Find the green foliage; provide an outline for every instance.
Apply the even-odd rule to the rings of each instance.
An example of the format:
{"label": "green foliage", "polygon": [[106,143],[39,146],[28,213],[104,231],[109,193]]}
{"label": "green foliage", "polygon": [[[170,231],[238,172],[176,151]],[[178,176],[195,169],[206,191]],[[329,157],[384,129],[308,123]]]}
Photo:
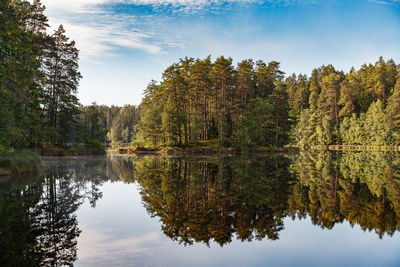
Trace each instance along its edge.
{"label": "green foliage", "polygon": [[[0,7],[0,140],[0,152],[15,149],[19,150],[30,147],[36,148],[43,142],[61,145],[78,140],[77,132],[82,130],[77,119],[80,112],[78,99],[76,95],[81,76],[78,70],[79,51],[75,47],[75,42],[69,40],[62,25],[51,36],[47,34],[47,17],[42,13],[46,10],[39,0],[35,0],[31,3],[27,1],[18,0],[12,1],[7,0],[1,2]],[[94,134],[92,126],[90,139],[99,139],[98,134]]]}
{"label": "green foliage", "polygon": [[366,114],[366,118],[364,123],[364,127],[365,135],[370,145],[380,145],[391,144],[391,141],[389,137],[389,129],[386,122],[386,115],[384,111],[383,103],[378,99],[377,101],[372,103],[369,108]]}
{"label": "green foliage", "polygon": [[28,2],[22,1],[2,1],[0,8],[0,100],[0,111],[2,115],[0,119],[0,142],[3,147],[13,147],[21,149],[36,141],[37,133],[31,131],[37,123],[37,120],[40,115],[40,88],[38,82],[42,77],[40,70],[40,48],[38,43],[36,42],[39,38],[39,34],[28,26],[34,21],[31,16],[31,6]]}
{"label": "green foliage", "polygon": [[250,100],[242,117],[241,118],[241,122],[237,126],[234,134],[236,146],[240,148],[247,146],[245,145],[256,146],[272,146],[274,141],[273,137],[274,135],[273,131],[274,127],[273,114],[274,107],[268,100],[256,97]]}
{"label": "green foliage", "polygon": [[[136,106],[130,105],[126,105],[122,107],[111,107],[110,110],[107,110],[107,107],[103,107],[106,112],[110,113],[108,118],[108,122],[102,123],[107,125],[104,126],[110,131],[109,141],[112,143],[120,143],[118,142],[127,143],[131,143],[136,137],[135,125],[138,123],[139,117],[138,111]],[[112,112],[116,112],[115,115],[111,114]],[[105,116],[107,114],[102,113],[102,116]]]}
{"label": "green foliage", "polygon": [[45,103],[44,107],[46,120],[47,129],[51,129],[46,139],[53,144],[63,144],[68,141],[76,119],[79,112],[79,103],[76,95],[79,82],[81,75],[78,70],[78,56],[79,52],[75,47],[75,41],[69,42],[69,38],[65,35],[65,31],[62,25],[53,33],[50,43],[45,55],[44,66],[48,75],[44,90],[44,97]]}
{"label": "green foliage", "polygon": [[85,106],[80,109],[80,116],[78,122],[79,127],[76,139],[77,142],[83,142],[86,146],[97,147],[101,147],[103,146],[101,142],[105,143],[106,134],[107,130],[106,130],[101,122],[101,112],[99,108],[96,103],[89,106]]}
{"label": "green foliage", "polygon": [[209,56],[203,60],[199,59],[185,58],[167,68],[163,74],[163,80],[159,83],[151,82],[145,92],[145,96],[140,107],[140,120],[136,127],[137,135],[135,145],[144,147],[175,146],[186,146],[203,141],[218,141],[220,147],[244,147],[250,145],[281,146],[287,143],[289,130],[286,86],[283,82],[283,73],[279,69],[279,63],[274,61],[267,64],[262,61],[257,61],[255,65],[251,59],[239,62],[236,70],[232,64],[232,58],[218,57],[213,64]]}
{"label": "green foliage", "polygon": [[340,125],[340,133],[342,141],[342,144],[351,145],[359,145],[364,144],[367,140],[363,126],[364,126],[365,116],[365,114],[360,114],[359,118],[355,113],[354,115],[353,113],[351,117],[345,117]]}
{"label": "green foliage", "polygon": [[[360,70],[351,69],[350,73],[346,74],[337,71],[330,65],[314,70],[309,83],[311,93],[309,98],[310,108],[302,111],[291,103],[290,115],[300,112],[299,121],[292,132],[295,145],[303,146],[339,144],[356,145],[399,145],[400,87],[398,81],[398,69],[392,60],[384,61],[381,57],[376,64],[363,65]],[[286,80],[290,88],[289,92],[292,96],[292,101],[296,100],[295,94],[298,82],[294,75]],[[289,96],[289,105],[291,99]]]}

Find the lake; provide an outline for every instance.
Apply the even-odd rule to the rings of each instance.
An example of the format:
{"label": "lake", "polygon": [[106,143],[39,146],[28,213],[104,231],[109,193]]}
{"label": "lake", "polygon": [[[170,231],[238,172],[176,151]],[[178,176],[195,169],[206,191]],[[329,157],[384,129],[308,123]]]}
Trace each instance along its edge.
{"label": "lake", "polygon": [[365,152],[322,152],[314,153],[302,152],[294,155],[201,156],[179,157],[110,155],[95,157],[43,158],[43,169],[36,175],[0,180],[0,266],[62,266],[66,265],[85,266],[345,266],[400,266],[400,154]]}

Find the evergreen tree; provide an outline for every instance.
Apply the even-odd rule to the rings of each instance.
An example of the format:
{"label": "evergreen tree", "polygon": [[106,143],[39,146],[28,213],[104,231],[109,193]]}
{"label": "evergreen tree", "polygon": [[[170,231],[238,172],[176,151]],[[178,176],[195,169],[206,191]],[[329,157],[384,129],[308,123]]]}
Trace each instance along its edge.
{"label": "evergreen tree", "polygon": [[310,87],[309,106],[311,110],[311,111],[315,112],[318,107],[318,98],[321,91],[319,73],[317,69],[314,69],[310,78],[310,82],[309,80]]}
{"label": "evergreen tree", "polygon": [[235,138],[236,146],[240,147],[244,147],[247,145],[272,146],[276,142],[275,135],[276,126],[274,119],[274,107],[268,100],[256,97],[251,99],[241,119],[241,123],[237,127],[234,134]]}
{"label": "evergreen tree", "polygon": [[365,120],[364,127],[366,138],[363,144],[370,145],[380,145],[391,144],[391,141],[389,137],[389,128],[386,122],[386,116],[384,111],[384,107],[383,103],[379,100],[372,103],[367,111]]}
{"label": "evergreen tree", "polygon": [[39,111],[39,99],[40,93],[36,83],[37,79],[40,75],[39,69],[40,67],[39,50],[34,41],[34,33],[27,29],[28,19],[30,15],[30,6],[29,2],[21,1],[2,1],[0,8],[0,49],[0,110],[2,115],[0,119],[1,130],[0,137],[0,149],[8,149],[12,147],[19,149],[23,148],[34,142],[31,132],[31,129],[34,124],[32,118],[37,118]]}
{"label": "evergreen tree", "polygon": [[79,112],[78,107],[79,102],[76,93],[81,75],[78,69],[78,57],[79,51],[75,47],[75,41],[69,42],[69,38],[65,34],[64,26],[60,25],[53,35],[53,42],[46,56],[45,64],[46,70],[47,82],[45,88],[45,96],[46,102],[45,107],[48,132],[48,140],[53,143],[58,144],[62,144],[67,140],[72,129],[75,118]]}
{"label": "evergreen tree", "polygon": [[297,117],[300,112],[305,109],[308,108],[309,94],[308,80],[306,75],[302,75],[300,74],[297,79],[296,86],[296,92],[293,97],[294,97],[293,102],[293,111],[296,116]]}
{"label": "evergreen tree", "polygon": [[254,64],[252,60],[248,59],[249,60],[244,60],[239,63],[238,64],[236,75],[236,90],[239,95],[237,99],[239,107],[239,110],[242,110],[243,108],[248,102],[250,98],[254,97],[255,93],[256,80],[255,79]]}
{"label": "evergreen tree", "polygon": [[214,63],[213,67],[212,76],[215,92],[215,103],[216,116],[219,122],[220,145],[224,147],[230,144],[229,138],[227,139],[231,126],[231,113],[233,93],[234,93],[233,86],[233,80],[234,70],[232,64],[232,59],[230,58],[218,57]]}
{"label": "evergreen tree", "polygon": [[388,102],[386,109],[387,118],[388,126],[395,141],[396,145],[400,145],[400,74],[398,74],[397,79],[397,81],[393,89],[393,94],[389,97]]}
{"label": "evergreen tree", "polygon": [[357,104],[359,100],[359,95],[358,88],[355,87],[352,83],[353,77],[355,76],[355,72],[353,69],[347,76],[345,80],[341,82],[340,87],[340,98],[338,104],[340,107],[339,117],[348,117],[350,116],[358,110],[357,105],[359,104]]}
{"label": "evergreen tree", "polygon": [[145,92],[145,96],[140,106],[140,112],[141,116],[140,120],[136,126],[137,134],[137,142],[145,144],[149,142],[151,143],[153,147],[154,147],[163,142],[162,119],[162,114],[164,105],[160,100],[161,87],[157,85],[155,81],[152,81],[147,87]]}
{"label": "evergreen tree", "polygon": [[204,140],[209,139],[209,122],[211,114],[211,110],[212,106],[211,103],[213,95],[212,84],[210,74],[212,66],[210,56],[203,60],[197,59],[194,63],[191,69],[190,83],[192,88],[194,88],[195,96],[195,112],[197,112],[200,120],[201,120],[201,127],[200,140]]}
{"label": "evergreen tree", "polygon": [[81,141],[85,143],[85,145],[92,147],[101,147],[103,142],[105,142],[106,130],[103,126],[101,122],[101,114],[99,106],[95,103],[92,103],[92,105],[83,107],[80,110],[81,112],[79,120],[81,123],[80,127],[80,132],[75,140],[76,141]]}
{"label": "evergreen tree", "polygon": [[287,143],[288,138],[290,129],[289,118],[288,111],[289,113],[289,107],[287,101],[287,94],[285,85],[282,83],[280,83],[276,86],[275,86],[270,97],[273,108],[273,115],[272,113],[274,124],[274,130],[273,128],[274,136],[274,140],[273,144],[276,146],[282,146]]}

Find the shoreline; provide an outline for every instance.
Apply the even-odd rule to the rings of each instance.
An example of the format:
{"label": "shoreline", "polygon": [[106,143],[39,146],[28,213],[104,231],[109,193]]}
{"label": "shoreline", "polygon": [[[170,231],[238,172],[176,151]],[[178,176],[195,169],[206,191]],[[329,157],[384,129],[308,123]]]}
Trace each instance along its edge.
{"label": "shoreline", "polygon": [[224,149],[187,147],[189,148],[173,147],[168,147],[160,150],[152,149],[143,149],[123,148],[111,150],[108,150],[107,153],[123,154],[146,155],[146,154],[151,155],[222,155],[236,155],[259,154],[272,154],[281,153],[290,154],[297,153],[300,149],[295,147],[279,148],[267,148],[245,149],[247,150],[241,149],[226,148]]}

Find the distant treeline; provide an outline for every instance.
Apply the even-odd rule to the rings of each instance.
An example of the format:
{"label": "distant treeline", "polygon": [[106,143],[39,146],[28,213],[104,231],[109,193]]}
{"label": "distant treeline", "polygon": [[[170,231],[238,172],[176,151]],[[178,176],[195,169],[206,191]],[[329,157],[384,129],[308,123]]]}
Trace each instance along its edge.
{"label": "distant treeline", "polygon": [[47,18],[44,14],[45,7],[37,0],[31,2],[19,0],[1,0],[0,5],[0,152],[15,149],[19,150],[30,147],[39,147],[44,144],[48,145],[63,146],[68,143],[84,143],[88,145],[99,145],[105,133],[99,121],[100,114],[96,106],[82,107],[76,95],[81,75],[78,69],[78,50],[75,46],[75,42],[69,40],[62,25],[51,35],[47,34],[48,27]]}
{"label": "distant treeline", "polygon": [[126,144],[131,144],[135,140],[136,132],[135,127],[139,121],[139,111],[137,107],[133,105],[125,105],[121,107],[116,106],[112,105],[113,106],[100,105],[102,106],[96,106],[101,115],[101,124],[103,128],[107,133],[107,138],[106,140],[108,143],[117,144],[121,143]]}
{"label": "distant treeline", "polygon": [[143,101],[140,106],[140,120],[136,128],[136,144],[140,146],[185,145],[207,140],[218,140],[219,146],[241,148],[251,146],[282,146],[289,143],[298,146],[341,144],[396,145],[400,144],[400,67],[392,60],[385,61],[382,57],[374,64],[364,65],[358,70],[352,68],[348,74],[337,70],[331,65],[323,66],[312,71],[311,77],[293,74],[285,79],[283,72],[279,70],[279,63],[274,61],[267,63],[260,60],[255,62],[251,59],[241,61],[234,68],[231,58],[219,57],[213,63],[209,57],[204,59],[185,58],[167,68],[160,83],[153,81],[147,87]]}

